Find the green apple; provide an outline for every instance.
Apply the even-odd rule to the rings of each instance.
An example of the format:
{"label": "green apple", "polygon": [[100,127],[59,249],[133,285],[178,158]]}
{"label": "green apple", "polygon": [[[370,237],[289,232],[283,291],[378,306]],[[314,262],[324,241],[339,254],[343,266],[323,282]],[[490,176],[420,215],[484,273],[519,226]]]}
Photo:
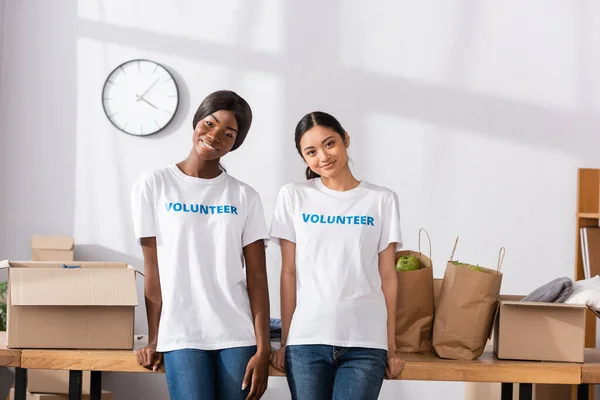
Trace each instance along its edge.
{"label": "green apple", "polygon": [[418,258],[412,255],[405,255],[407,256],[402,256],[397,260],[396,265],[396,270],[401,271],[405,271],[416,270],[420,268],[420,264]]}
{"label": "green apple", "polygon": [[470,265],[466,267],[468,268],[475,271],[484,272],[483,268],[479,266],[476,266]]}
{"label": "green apple", "polygon": [[453,264],[457,266],[462,267],[476,271],[483,272],[484,272],[483,268],[477,265],[477,266],[464,263],[457,261],[452,261]]}

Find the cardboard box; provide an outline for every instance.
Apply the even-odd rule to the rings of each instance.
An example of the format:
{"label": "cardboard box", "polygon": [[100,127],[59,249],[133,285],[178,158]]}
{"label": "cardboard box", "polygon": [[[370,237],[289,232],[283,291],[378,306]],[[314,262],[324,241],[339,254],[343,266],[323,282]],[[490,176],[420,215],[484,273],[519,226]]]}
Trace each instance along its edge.
{"label": "cardboard box", "polygon": [[[482,399],[491,400],[501,400],[501,385],[498,383],[474,383],[468,382],[466,385],[465,400],[478,400]],[[533,399],[542,400],[570,400],[571,389],[571,385],[561,385],[533,384]],[[494,329],[490,346],[493,346],[499,333],[498,324],[498,314],[494,325]],[[501,296],[501,301],[517,301],[523,298],[523,296]],[[515,390],[513,398],[518,400],[518,384],[514,384]],[[519,305],[524,304],[519,302]]]}
{"label": "cardboard box", "polygon": [[[31,369],[27,373],[27,392],[34,393],[68,394],[69,388],[69,370],[53,370]],[[82,394],[86,395],[90,393],[90,371],[83,371],[82,384]]]}
{"label": "cardboard box", "polygon": [[[32,393],[28,392],[26,396],[26,400],[68,400],[68,395],[64,394],[44,394]],[[112,393],[109,391],[102,391],[101,400],[112,400]],[[10,400],[14,400],[14,388],[11,388],[9,398]],[[87,400],[91,399],[89,395],[82,395],[81,398],[83,400]]]}
{"label": "cardboard box", "polygon": [[138,303],[135,279],[137,271],[125,263],[109,262],[74,262],[76,268],[64,268],[64,264],[55,262],[30,261],[26,262],[1,261],[0,268],[8,267],[9,271],[7,309],[7,348],[111,349],[133,349],[134,309]]}
{"label": "cardboard box", "polygon": [[533,384],[533,400],[571,400],[571,385],[545,384]]}
{"label": "cardboard box", "polygon": [[[466,382],[465,400],[501,400],[501,383],[496,383]],[[571,385],[566,385],[533,384],[532,400],[571,400]],[[513,393],[510,399],[519,400],[519,384],[515,383],[513,386]]]}
{"label": "cardboard box", "polygon": [[59,236],[33,235],[31,241],[31,259],[35,261],[74,261],[74,239],[69,236]]}
{"label": "cardboard box", "polygon": [[575,362],[583,362],[585,345],[585,320],[587,307],[583,305],[570,305],[558,303],[524,302],[519,301],[524,296],[500,296],[498,311],[494,327],[494,352],[499,359]]}

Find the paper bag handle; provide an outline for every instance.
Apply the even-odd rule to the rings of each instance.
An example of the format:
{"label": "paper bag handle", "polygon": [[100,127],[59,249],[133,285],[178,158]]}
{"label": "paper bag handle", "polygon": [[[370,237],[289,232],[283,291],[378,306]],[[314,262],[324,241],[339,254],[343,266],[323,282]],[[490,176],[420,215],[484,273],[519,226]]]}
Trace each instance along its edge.
{"label": "paper bag handle", "polygon": [[426,229],[422,228],[420,228],[418,238],[418,247],[419,257],[421,254],[421,231],[425,231],[426,234],[428,239],[429,245],[429,258],[431,261],[432,251],[431,244],[431,240],[429,235]]}
{"label": "paper bag handle", "polygon": [[[503,262],[506,251],[505,247],[501,247],[500,251],[499,251],[497,268],[496,272],[499,273]],[[452,252],[450,259],[450,261],[454,261],[453,260],[457,246],[459,239],[459,237],[457,236]]]}
{"label": "paper bag handle", "polygon": [[497,273],[497,275],[500,271],[503,261],[506,251],[504,247],[502,247],[499,252],[498,258]]}
{"label": "paper bag handle", "polygon": [[453,260],[457,246],[459,240],[459,236],[457,236],[453,249],[451,254],[450,261],[454,261]]}

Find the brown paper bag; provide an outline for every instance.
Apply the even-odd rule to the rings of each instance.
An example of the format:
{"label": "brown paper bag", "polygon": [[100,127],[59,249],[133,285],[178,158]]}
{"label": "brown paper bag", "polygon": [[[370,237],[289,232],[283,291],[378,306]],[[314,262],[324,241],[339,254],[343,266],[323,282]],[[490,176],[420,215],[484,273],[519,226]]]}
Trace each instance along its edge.
{"label": "brown paper bag", "polygon": [[[402,256],[412,255],[418,258],[421,268],[416,270],[408,271],[397,271],[398,287],[396,314],[396,332],[395,336],[397,351],[408,353],[431,351],[431,339],[433,323],[434,304],[432,263],[431,258],[431,241],[429,235],[425,229],[419,229],[418,252],[407,250],[396,252],[396,261]],[[429,241],[429,258],[421,253],[421,231],[425,231]]]}
{"label": "brown paper bag", "polygon": [[500,269],[504,257],[505,249],[501,247],[496,269],[483,268],[483,272],[470,269],[456,265],[452,262],[458,241],[457,237],[450,260],[447,264],[438,301],[433,330],[433,346],[436,353],[443,358],[462,360],[470,360],[478,358],[483,352],[490,333],[497,306],[497,301],[500,291],[502,276]]}

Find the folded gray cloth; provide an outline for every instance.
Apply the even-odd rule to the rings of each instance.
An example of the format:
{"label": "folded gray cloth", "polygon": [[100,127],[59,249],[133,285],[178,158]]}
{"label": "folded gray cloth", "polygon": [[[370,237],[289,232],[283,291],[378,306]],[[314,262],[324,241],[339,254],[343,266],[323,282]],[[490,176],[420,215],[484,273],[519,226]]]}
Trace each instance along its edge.
{"label": "folded gray cloth", "polygon": [[567,277],[560,278],[557,278],[536,289],[520,301],[541,302],[549,302],[562,303],[571,295],[573,288],[573,283],[571,279]]}

